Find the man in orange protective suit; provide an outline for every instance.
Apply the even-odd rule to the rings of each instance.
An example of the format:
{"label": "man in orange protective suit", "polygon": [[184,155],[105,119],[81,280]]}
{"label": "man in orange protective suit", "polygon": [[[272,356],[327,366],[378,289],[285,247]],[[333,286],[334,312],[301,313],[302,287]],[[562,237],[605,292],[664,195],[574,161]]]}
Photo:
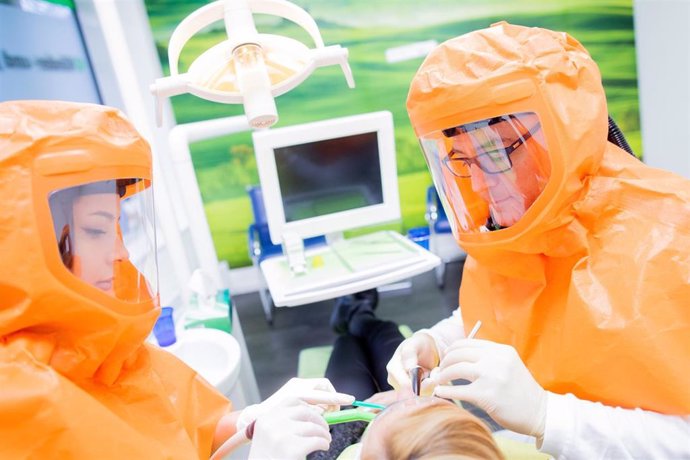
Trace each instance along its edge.
{"label": "man in orange protective suit", "polygon": [[[413,79],[407,101],[408,112],[456,238],[467,254],[460,292],[460,306],[452,316],[402,342],[388,365],[389,379],[395,388],[410,387],[409,370],[418,364],[432,374],[422,385],[437,395],[476,403],[507,429],[536,437],[541,449],[559,458],[690,458],[690,263],[690,182],[671,173],[653,169],[607,141],[607,107],[599,70],[583,46],[565,33],[502,23],[446,41],[429,54]],[[466,339],[467,329],[482,320],[477,339]],[[465,385],[451,384],[460,378],[471,382]]]}
{"label": "man in orange protective suit", "polygon": [[149,146],[117,110],[95,105],[44,101],[0,102],[0,343],[0,458],[128,458],[205,459],[229,437],[253,424],[254,436],[249,458],[302,458],[312,450],[327,449],[331,438],[319,407],[351,403],[354,397],[337,394],[326,379],[293,379],[264,402],[232,413],[229,401],[187,366],[166,351],[144,342],[159,314],[157,287],[156,245],[151,178],[151,155]]}

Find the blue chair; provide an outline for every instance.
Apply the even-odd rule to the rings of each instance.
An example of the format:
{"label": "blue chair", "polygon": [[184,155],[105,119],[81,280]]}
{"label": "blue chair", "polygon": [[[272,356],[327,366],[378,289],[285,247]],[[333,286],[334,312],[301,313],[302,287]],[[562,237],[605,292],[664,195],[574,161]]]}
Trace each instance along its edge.
{"label": "blue chair", "polygon": [[[246,188],[250,199],[254,220],[248,229],[248,243],[249,255],[256,270],[261,284],[259,289],[259,293],[267,322],[271,325],[273,324],[273,312],[275,307],[259,264],[265,259],[271,257],[279,256],[283,254],[281,245],[273,244],[271,240],[269,230],[261,187],[254,185]],[[304,244],[305,248],[317,245],[326,245],[326,240],[324,236],[320,236],[309,238],[304,240]]]}
{"label": "blue chair", "polygon": [[429,250],[438,256],[442,262],[435,270],[436,279],[438,287],[442,289],[445,284],[445,273],[447,264],[453,262],[464,260],[466,253],[459,247],[452,234],[452,231],[444,209],[434,186],[433,185],[428,187],[426,195],[426,209],[425,218],[428,224],[430,232],[429,239]]}

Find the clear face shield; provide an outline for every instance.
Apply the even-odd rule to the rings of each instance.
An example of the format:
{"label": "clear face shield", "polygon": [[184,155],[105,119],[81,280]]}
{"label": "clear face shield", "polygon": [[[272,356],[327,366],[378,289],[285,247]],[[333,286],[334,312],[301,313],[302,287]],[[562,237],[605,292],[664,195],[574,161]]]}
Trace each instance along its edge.
{"label": "clear face shield", "polygon": [[155,298],[158,293],[158,275],[156,255],[156,240],[152,186],[147,181],[134,178],[100,181],[58,190],[50,195],[49,200],[56,241],[63,264],[81,281],[120,300],[137,303]]}
{"label": "clear face shield", "polygon": [[525,213],[543,191],[550,176],[551,168],[547,146],[537,113],[525,112],[494,117],[437,131],[421,137],[420,142],[435,185],[446,211],[454,234],[496,230],[514,225]]}

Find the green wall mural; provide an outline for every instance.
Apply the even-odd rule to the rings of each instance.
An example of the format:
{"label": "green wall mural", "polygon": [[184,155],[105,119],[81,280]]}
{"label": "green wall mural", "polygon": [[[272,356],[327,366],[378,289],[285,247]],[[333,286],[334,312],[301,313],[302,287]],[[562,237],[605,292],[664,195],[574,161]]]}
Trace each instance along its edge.
{"label": "green wall mural", "polygon": [[[297,4],[307,10],[317,22],[326,45],[339,44],[349,49],[349,60],[356,83],[355,90],[348,89],[340,69],[336,67],[319,68],[299,87],[276,99],[280,119],[276,127],[380,110],[390,110],[394,116],[402,221],[393,227],[401,232],[424,223],[425,190],[431,182],[405,110],[405,102],[409,84],[423,57],[388,63],[384,55],[388,49],[421,41],[434,40],[440,43],[450,38],[504,20],[513,23],[565,31],[583,43],[600,66],[609,104],[609,111],[638,155],[642,154],[641,146],[633,23],[632,0],[571,1],[559,0],[525,0],[518,2],[503,0],[437,0],[424,5],[406,0],[383,0],[373,3],[367,0],[293,0]],[[252,217],[245,187],[258,181],[250,134],[246,133],[192,144],[192,157],[218,256],[234,268],[250,264],[247,248],[247,229]],[[167,43],[174,28],[183,18],[207,2],[186,0],[146,0],[150,21],[165,74],[169,75],[167,63]],[[177,122],[182,123],[242,114],[242,106],[218,104],[185,95],[171,99]],[[180,68],[184,70],[202,51],[226,38],[221,21],[188,43],[181,56]],[[268,16],[256,15],[255,19],[260,32],[287,35],[313,46],[308,34],[291,22]]]}

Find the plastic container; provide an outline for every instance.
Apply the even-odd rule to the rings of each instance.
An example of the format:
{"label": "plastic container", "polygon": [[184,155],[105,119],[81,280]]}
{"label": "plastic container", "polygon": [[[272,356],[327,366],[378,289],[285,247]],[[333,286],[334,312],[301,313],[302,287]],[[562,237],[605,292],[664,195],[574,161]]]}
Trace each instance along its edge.
{"label": "plastic container", "polygon": [[224,289],[218,292],[217,297],[217,302],[221,302],[223,305],[227,305],[227,310],[228,328],[226,332],[232,333],[233,315],[233,309],[234,305],[231,297],[229,289]]}
{"label": "plastic container", "polygon": [[423,227],[416,227],[409,230],[407,234],[408,238],[419,245],[428,250],[429,250],[429,242],[430,232],[429,227],[425,226]]}
{"label": "plastic container", "polygon": [[154,335],[160,346],[165,347],[171,345],[176,342],[175,327],[173,317],[173,308],[169,306],[161,307],[161,313],[153,328]]}
{"label": "plastic container", "polygon": [[218,291],[214,297],[201,298],[198,294],[192,293],[190,300],[190,307],[187,311],[184,317],[184,328],[188,329],[200,327],[205,328],[214,328],[228,333],[232,333],[232,300],[230,296],[229,290],[226,289]]}

